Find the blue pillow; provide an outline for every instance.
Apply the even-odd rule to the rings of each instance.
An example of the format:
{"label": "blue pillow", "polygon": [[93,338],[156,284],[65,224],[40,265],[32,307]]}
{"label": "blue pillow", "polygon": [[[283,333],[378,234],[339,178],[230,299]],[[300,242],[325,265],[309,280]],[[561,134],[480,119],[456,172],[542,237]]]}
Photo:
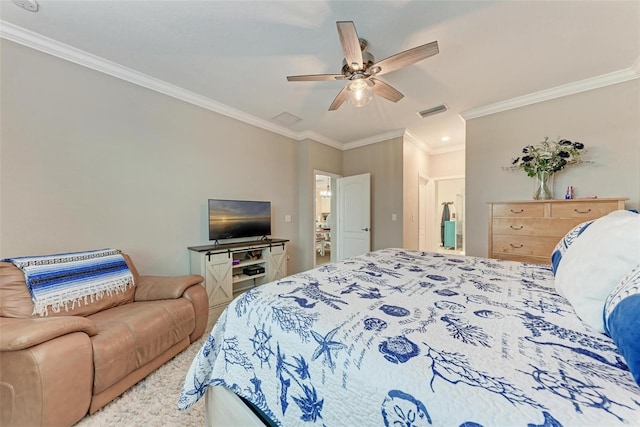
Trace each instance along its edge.
{"label": "blue pillow", "polygon": [[605,331],[613,340],[624,358],[636,382],[640,387],[640,264],[622,280],[610,293],[605,303],[603,312]]}
{"label": "blue pillow", "polygon": [[582,223],[576,226],[571,230],[559,241],[554,250],[551,257],[553,274],[555,276],[562,257],[569,247],[573,242],[588,226],[592,224],[596,220],[591,220]]}

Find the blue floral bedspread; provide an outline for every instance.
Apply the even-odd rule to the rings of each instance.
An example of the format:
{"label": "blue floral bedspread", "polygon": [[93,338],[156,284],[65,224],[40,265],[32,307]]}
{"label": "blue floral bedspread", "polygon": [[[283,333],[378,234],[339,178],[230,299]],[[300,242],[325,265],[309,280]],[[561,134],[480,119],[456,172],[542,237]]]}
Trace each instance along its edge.
{"label": "blue floral bedspread", "polygon": [[640,391],[613,342],[607,336],[591,331],[579,321],[568,302],[554,291],[550,266],[396,249],[385,249],[325,266],[255,288],[236,298],[225,310],[189,369],[179,400],[179,409],[186,409],[203,396],[208,386],[225,386],[252,403],[278,425],[358,426],[589,426],[640,425]]}

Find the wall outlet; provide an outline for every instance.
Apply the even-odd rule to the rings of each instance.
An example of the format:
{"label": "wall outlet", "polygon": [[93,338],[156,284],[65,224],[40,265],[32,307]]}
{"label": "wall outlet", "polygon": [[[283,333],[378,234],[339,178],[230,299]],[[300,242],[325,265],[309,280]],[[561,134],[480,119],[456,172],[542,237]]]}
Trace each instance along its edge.
{"label": "wall outlet", "polygon": [[290,223],[291,221],[291,215],[285,215],[284,220],[286,223]]}
{"label": "wall outlet", "polygon": [[393,221],[397,221],[397,214],[393,213],[391,216],[391,220]]}

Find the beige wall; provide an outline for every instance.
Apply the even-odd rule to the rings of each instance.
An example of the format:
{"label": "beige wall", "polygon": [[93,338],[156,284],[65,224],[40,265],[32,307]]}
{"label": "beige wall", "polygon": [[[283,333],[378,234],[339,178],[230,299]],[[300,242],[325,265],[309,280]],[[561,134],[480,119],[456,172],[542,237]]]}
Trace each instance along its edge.
{"label": "beige wall", "polygon": [[[271,201],[273,217],[272,235],[291,239],[289,272],[299,272],[306,264],[298,249],[307,247],[299,233],[299,206],[305,206],[299,198],[298,142],[106,75],[7,41],[1,40],[1,56],[0,213],[0,257],[41,254],[109,247],[116,247],[130,254],[142,274],[183,274],[189,272],[187,246],[207,244],[207,198],[227,198]],[[293,222],[284,222],[285,215],[292,215]],[[313,160],[325,170],[332,167]]]}
{"label": "beige wall", "polygon": [[[289,272],[303,271],[313,265],[313,215],[314,171],[319,170],[343,176],[369,172],[372,176],[372,249],[403,246],[403,139],[399,138],[343,152],[312,140],[298,142],[129,83],[10,42],[1,40],[2,127],[0,137],[0,256],[32,255],[115,246],[130,254],[143,274],[185,274],[189,268],[187,246],[207,244],[207,198],[223,198],[268,200],[272,202],[274,236],[289,239]],[[411,156],[408,168],[419,169],[426,161],[422,156],[418,158]],[[407,202],[414,211],[415,195],[410,195]],[[291,215],[292,222],[285,222],[285,215]],[[398,221],[390,220],[394,212]]]}
{"label": "beige wall", "polygon": [[465,175],[465,150],[460,150],[451,152],[439,154],[433,154],[429,156],[428,163],[429,173],[430,177],[437,179],[453,177],[460,177]]}
{"label": "beige wall", "polygon": [[602,197],[628,196],[627,208],[638,208],[640,199],[640,79],[589,91],[467,121],[466,170],[466,254],[477,256],[487,256],[488,210],[487,201],[531,199],[533,190],[532,180],[523,172],[504,171],[501,167],[509,165],[511,159],[520,155],[523,146],[530,144],[535,145],[546,136],[554,139],[563,138],[584,143],[589,152],[585,159],[594,160],[594,164],[569,167],[556,175],[554,187],[555,197],[562,198],[568,185],[574,185],[576,197],[591,195]]}
{"label": "beige wall", "polygon": [[420,214],[419,205],[420,201],[419,196],[419,176],[427,178],[429,175],[429,167],[428,169],[429,158],[428,154],[414,143],[405,140],[403,144],[403,242],[402,247],[409,249],[419,249],[419,224]]}
{"label": "beige wall", "polygon": [[[313,174],[315,169],[346,176],[369,172],[372,176],[372,248],[416,246],[417,236],[411,214],[418,214],[412,176],[424,167],[422,156],[412,156],[413,146],[399,138],[343,152],[311,140],[298,142],[2,39],[1,46],[0,223],[0,256],[28,255],[115,246],[131,254],[143,274],[180,274],[188,272],[188,246],[207,243],[206,200],[211,197],[271,200],[273,205],[273,236],[291,239],[289,272],[298,272],[313,266]],[[461,152],[427,156],[426,165],[431,184],[436,178],[466,175],[467,254],[486,256],[487,240],[487,200],[530,199],[532,182],[525,175],[501,170],[524,145],[537,142],[545,136],[567,138],[585,143],[595,164],[570,168],[556,176],[555,192],[561,198],[567,185],[574,185],[577,195],[630,196],[629,208],[637,208],[640,200],[640,117],[639,80],[623,83],[468,121],[465,158]],[[293,217],[290,223],[284,221],[285,214]]]}
{"label": "beige wall", "polygon": [[[372,222],[371,245],[372,250],[391,247],[402,247],[403,243],[403,138],[400,137],[370,145],[343,151],[343,175],[348,176],[366,173],[371,173],[371,216]],[[396,214],[398,221],[392,221],[392,214]]]}

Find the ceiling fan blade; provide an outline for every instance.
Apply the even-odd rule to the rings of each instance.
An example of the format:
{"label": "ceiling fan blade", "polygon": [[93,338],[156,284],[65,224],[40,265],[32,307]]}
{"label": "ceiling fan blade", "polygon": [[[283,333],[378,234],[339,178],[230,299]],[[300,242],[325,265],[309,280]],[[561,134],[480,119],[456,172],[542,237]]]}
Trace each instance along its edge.
{"label": "ceiling fan blade", "polygon": [[291,76],[287,76],[287,81],[323,81],[342,80],[346,77],[342,74],[320,74],[318,75],[307,75]]}
{"label": "ceiling fan blade", "polygon": [[375,94],[393,102],[397,102],[405,96],[402,93],[383,81],[377,79],[371,78],[370,80],[374,83],[373,90]]}
{"label": "ceiling fan blade", "polygon": [[338,109],[344,102],[346,100],[347,92],[347,86],[345,86],[338,94],[333,101],[330,107],[329,106],[329,111],[333,111]]}
{"label": "ceiling fan blade", "polygon": [[440,52],[436,41],[430,43],[413,48],[402,52],[382,60],[372,65],[370,68],[378,67],[381,69],[375,75],[380,75],[394,71],[432,56]]}
{"label": "ceiling fan blade", "polygon": [[353,21],[338,21],[337,25],[340,41],[348,66],[353,70],[361,70],[363,67],[363,61],[362,52],[359,39]]}

